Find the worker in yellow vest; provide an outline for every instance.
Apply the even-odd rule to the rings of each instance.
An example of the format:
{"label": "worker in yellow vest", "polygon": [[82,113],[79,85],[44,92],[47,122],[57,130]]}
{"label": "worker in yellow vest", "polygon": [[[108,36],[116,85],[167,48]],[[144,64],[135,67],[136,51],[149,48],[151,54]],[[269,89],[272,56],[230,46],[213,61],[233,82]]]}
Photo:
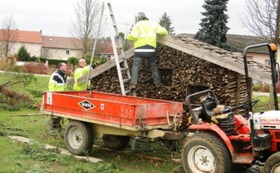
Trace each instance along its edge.
{"label": "worker in yellow vest", "polygon": [[[48,87],[49,91],[65,91],[66,89],[66,83],[67,77],[66,73],[68,68],[66,64],[62,62],[57,65],[57,70],[53,72],[49,80]],[[60,129],[61,127],[60,123],[61,121],[61,117],[53,116],[51,116],[51,118],[49,122],[49,126],[54,129]]]}
{"label": "worker in yellow vest", "polygon": [[90,88],[91,84],[89,80],[88,85],[88,87],[86,87],[86,82],[79,84],[78,85],[78,80],[79,78],[88,74],[90,70],[90,68],[94,69],[95,67],[94,63],[92,66],[87,65],[86,61],[84,60],[86,59],[80,59],[78,63],[78,67],[79,66],[74,72],[74,84],[73,89],[76,91],[84,91],[88,88]]}
{"label": "worker in yellow vest", "polygon": [[49,80],[48,87],[49,91],[64,91],[66,89],[66,85],[67,75],[66,76],[67,69],[67,65],[64,63],[59,63],[57,66],[57,70],[53,72]]}
{"label": "worker in yellow vest", "polygon": [[130,83],[130,89],[135,89],[138,81],[138,75],[140,68],[142,64],[143,58],[147,58],[147,59],[149,63],[155,87],[161,86],[160,74],[159,73],[157,66],[157,61],[155,56],[157,43],[157,36],[164,36],[168,35],[168,31],[157,23],[155,22],[149,21],[145,14],[143,12],[139,12],[135,17],[136,22],[137,22],[133,27],[131,31],[127,36],[126,39],[130,41],[134,41],[134,57],[132,71],[132,77]]}

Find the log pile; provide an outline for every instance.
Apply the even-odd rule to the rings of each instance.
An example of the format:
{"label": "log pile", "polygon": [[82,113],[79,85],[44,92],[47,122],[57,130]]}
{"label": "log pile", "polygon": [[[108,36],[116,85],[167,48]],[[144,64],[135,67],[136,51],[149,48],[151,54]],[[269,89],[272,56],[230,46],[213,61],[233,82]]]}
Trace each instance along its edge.
{"label": "log pile", "polygon": [[[176,101],[183,102],[185,101],[186,96],[194,92],[209,88],[215,92],[221,104],[233,106],[237,106],[247,101],[246,88],[246,83],[244,75],[238,73],[201,59],[181,51],[172,48],[165,45],[159,44],[157,50],[158,65],[162,78],[163,87],[158,88],[154,87],[151,73],[147,61],[145,60],[140,70],[138,84],[136,92],[138,97],[143,97]],[[121,92],[116,68],[113,68],[92,79],[93,87],[94,90],[120,94]],[[216,52],[227,54],[229,52],[216,48]],[[132,68],[132,58],[128,59],[129,67]],[[244,110],[239,110],[240,113],[244,113]]]}

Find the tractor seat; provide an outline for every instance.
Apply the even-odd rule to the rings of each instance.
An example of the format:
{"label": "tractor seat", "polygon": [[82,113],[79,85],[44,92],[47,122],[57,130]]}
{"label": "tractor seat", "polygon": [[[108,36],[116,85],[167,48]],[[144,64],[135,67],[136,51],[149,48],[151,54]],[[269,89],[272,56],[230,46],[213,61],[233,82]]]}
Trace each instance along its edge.
{"label": "tractor seat", "polygon": [[217,107],[217,104],[214,98],[211,98],[209,97],[205,99],[202,103],[202,112],[205,117],[209,119],[211,119],[213,114],[213,109]]}

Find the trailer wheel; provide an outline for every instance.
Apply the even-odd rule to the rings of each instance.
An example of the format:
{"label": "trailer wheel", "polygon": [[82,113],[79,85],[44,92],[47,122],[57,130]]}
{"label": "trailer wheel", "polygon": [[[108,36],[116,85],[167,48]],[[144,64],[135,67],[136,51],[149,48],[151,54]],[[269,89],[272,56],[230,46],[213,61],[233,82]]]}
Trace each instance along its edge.
{"label": "trailer wheel", "polygon": [[264,173],[279,173],[280,171],[280,152],[275,152],[277,153],[272,154],[266,161],[262,171]]}
{"label": "trailer wheel", "polygon": [[66,128],[65,133],[64,139],[65,141],[66,147],[70,153],[77,155],[83,155],[87,153],[92,149],[93,143],[93,132],[91,127],[90,124],[85,123],[83,122],[75,121],[71,121]]}
{"label": "trailer wheel", "polygon": [[205,133],[197,133],[192,136],[188,139],[187,139],[183,148],[182,155],[182,161],[183,167],[186,172],[205,173],[205,172],[214,173],[222,173],[231,172],[231,158],[227,148],[221,140],[217,137],[211,134]]}
{"label": "trailer wheel", "polygon": [[120,150],[124,148],[128,145],[130,138],[129,136],[125,136],[113,135],[103,135],[102,140],[103,138],[103,141],[106,146],[107,147],[114,150]]}

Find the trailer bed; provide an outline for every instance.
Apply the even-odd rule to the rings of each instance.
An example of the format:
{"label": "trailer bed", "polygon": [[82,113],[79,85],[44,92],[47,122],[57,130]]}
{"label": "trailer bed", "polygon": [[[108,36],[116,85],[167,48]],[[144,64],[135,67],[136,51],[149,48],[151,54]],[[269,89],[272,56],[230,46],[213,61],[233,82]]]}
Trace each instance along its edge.
{"label": "trailer bed", "polygon": [[127,96],[93,91],[88,91],[76,92],[44,92],[42,110],[44,113],[76,120],[114,127],[135,131],[141,130],[158,129],[170,129],[174,126],[173,119],[176,118],[180,122],[182,118],[183,107],[183,103],[170,101]]}

